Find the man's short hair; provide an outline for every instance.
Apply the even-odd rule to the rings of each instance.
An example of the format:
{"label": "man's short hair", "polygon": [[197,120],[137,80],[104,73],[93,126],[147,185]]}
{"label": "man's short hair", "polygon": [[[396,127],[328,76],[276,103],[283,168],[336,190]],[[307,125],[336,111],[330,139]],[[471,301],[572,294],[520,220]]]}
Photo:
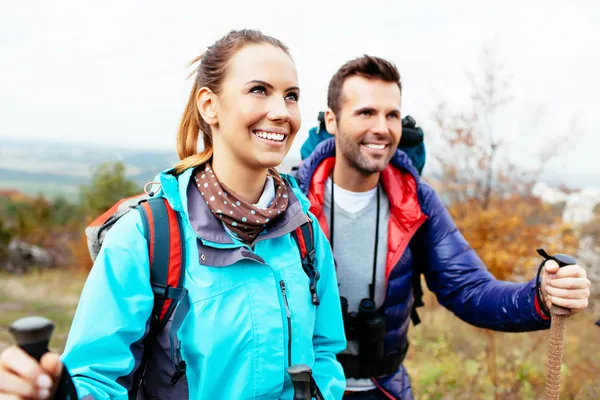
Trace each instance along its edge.
{"label": "man's short hair", "polygon": [[346,79],[353,76],[361,76],[368,79],[381,80],[385,82],[392,82],[397,84],[402,93],[402,86],[400,80],[400,73],[394,64],[379,57],[364,55],[364,56],[351,60],[344,64],[334,75],[329,83],[327,100],[328,106],[337,116],[340,110],[342,101],[342,88]]}

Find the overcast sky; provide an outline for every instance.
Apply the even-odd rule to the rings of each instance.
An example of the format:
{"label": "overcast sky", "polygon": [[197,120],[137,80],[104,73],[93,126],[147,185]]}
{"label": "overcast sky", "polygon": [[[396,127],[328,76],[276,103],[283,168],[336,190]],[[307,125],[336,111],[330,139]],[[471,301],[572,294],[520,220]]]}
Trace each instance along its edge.
{"label": "overcast sky", "polygon": [[[255,28],[280,39],[289,46],[299,71],[303,125],[291,152],[296,155],[308,129],[315,124],[317,112],[325,107],[327,82],[338,67],[347,60],[366,53],[390,59],[400,68],[404,88],[402,113],[413,115],[425,128],[428,142],[434,144],[436,135],[431,116],[437,102],[445,101],[457,109],[468,101],[469,86],[464,69],[476,70],[482,46],[491,42],[511,77],[511,95],[515,98],[504,118],[521,121],[543,105],[543,119],[536,129],[542,131],[539,137],[565,133],[572,115],[578,115],[577,135],[582,134],[571,151],[551,164],[552,170],[600,184],[600,145],[598,99],[600,91],[600,1],[530,0],[526,1],[307,1],[151,1],[19,0],[0,3],[0,137],[45,138],[60,141],[173,149],[177,125],[191,86],[185,64],[230,29]],[[506,130],[515,133],[514,124],[503,122]]]}

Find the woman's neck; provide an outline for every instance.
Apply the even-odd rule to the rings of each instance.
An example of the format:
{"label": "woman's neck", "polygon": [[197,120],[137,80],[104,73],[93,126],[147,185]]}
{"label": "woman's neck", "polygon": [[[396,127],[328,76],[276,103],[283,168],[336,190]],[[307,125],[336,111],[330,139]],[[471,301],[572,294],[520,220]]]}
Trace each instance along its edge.
{"label": "woman's neck", "polygon": [[233,191],[237,197],[251,204],[256,204],[263,193],[267,175],[267,169],[261,170],[254,170],[246,168],[241,168],[237,165],[215,155],[214,154],[211,163],[213,169],[219,181]]}

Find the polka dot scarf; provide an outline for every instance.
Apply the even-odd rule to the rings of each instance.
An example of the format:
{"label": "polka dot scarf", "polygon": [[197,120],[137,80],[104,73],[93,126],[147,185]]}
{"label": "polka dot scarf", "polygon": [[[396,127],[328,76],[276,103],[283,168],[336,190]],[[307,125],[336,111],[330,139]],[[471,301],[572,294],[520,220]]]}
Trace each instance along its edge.
{"label": "polka dot scarf", "polygon": [[199,168],[195,176],[195,181],[203,198],[215,216],[220,220],[244,243],[249,244],[270,224],[284,215],[288,205],[288,189],[284,181],[275,170],[270,170],[275,184],[275,197],[272,203],[265,209],[259,208],[240,199],[228,188],[220,183],[209,163],[206,162],[203,170]]}

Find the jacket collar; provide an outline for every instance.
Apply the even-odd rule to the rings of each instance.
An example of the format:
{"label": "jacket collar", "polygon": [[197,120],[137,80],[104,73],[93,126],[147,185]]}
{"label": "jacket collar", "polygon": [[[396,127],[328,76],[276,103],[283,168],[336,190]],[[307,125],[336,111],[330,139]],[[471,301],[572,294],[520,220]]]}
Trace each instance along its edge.
{"label": "jacket collar", "polygon": [[[230,265],[242,259],[250,259],[260,262],[265,262],[250,250],[250,246],[245,245],[227,234],[222,224],[212,213],[200,194],[191,178],[194,168],[190,168],[177,177],[172,170],[167,170],[158,175],[157,180],[161,186],[159,194],[166,198],[173,209],[181,214],[184,225],[188,224],[198,238],[197,242],[201,264],[213,266],[225,266]],[[252,243],[252,247],[258,242],[290,233],[303,224],[309,221],[307,215],[309,203],[293,180],[286,180],[290,186],[288,207],[283,217],[272,225]]]}
{"label": "jacket collar", "polygon": [[[403,253],[411,238],[427,217],[423,212],[419,200],[419,189],[420,180],[417,172],[404,152],[397,150],[388,166],[381,173],[381,183],[388,196],[390,204],[390,220],[388,226],[388,252],[386,262],[386,276],[387,278]],[[319,144],[313,153],[299,168],[298,174],[301,187],[307,195],[311,205],[310,211],[315,215],[325,233],[329,238],[329,228],[323,208],[325,193],[325,182],[332,172],[335,165],[335,139],[329,139]]]}

